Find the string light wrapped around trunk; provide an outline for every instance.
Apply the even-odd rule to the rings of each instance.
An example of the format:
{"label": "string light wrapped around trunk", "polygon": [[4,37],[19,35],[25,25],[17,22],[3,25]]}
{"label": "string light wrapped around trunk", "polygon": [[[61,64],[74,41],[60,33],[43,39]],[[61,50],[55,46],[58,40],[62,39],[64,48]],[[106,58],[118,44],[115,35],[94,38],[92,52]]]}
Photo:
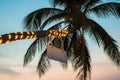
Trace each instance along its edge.
{"label": "string light wrapped around trunk", "polygon": [[6,44],[12,41],[20,40],[25,39],[37,38],[37,36],[36,32],[32,31],[28,31],[26,32],[17,32],[11,33],[0,35],[0,44]]}
{"label": "string light wrapped around trunk", "polygon": [[[45,35],[43,36],[47,36],[52,37],[50,36],[55,37],[63,37],[67,36],[68,32],[68,30],[49,30],[48,32],[50,32],[48,34],[44,35],[42,30],[41,33],[40,32],[38,35],[38,32],[34,31],[22,32],[17,32],[11,33],[0,35],[0,44],[8,43],[9,42],[23,39],[28,39],[35,38],[39,37],[39,35],[40,34],[40,37],[41,36]],[[48,31],[45,31],[43,32],[47,32]]]}

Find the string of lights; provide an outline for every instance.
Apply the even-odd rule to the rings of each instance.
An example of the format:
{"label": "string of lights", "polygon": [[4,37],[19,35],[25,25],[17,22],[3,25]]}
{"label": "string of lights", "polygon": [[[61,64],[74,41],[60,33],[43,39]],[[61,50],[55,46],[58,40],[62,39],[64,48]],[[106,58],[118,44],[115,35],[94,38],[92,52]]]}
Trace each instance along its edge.
{"label": "string of lights", "polygon": [[[39,37],[37,33],[38,32],[33,31],[30,31],[26,32],[16,32],[2,35],[0,35],[0,44],[8,43],[9,42],[23,39],[28,39],[35,38]],[[48,38],[49,37],[66,37],[68,34],[69,33],[68,30],[49,30]]]}
{"label": "string of lights", "polygon": [[37,36],[35,32],[31,32],[30,31],[26,32],[16,32],[2,35],[0,35],[0,44],[6,43],[5,44],[9,42],[23,39],[27,39],[36,38],[36,36]]}

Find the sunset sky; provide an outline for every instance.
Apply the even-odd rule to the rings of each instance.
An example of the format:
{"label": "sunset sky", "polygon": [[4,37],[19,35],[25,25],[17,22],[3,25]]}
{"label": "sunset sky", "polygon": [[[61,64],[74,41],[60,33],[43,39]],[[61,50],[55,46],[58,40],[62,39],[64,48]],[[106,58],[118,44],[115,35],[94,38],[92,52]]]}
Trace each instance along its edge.
{"label": "sunset sky", "polygon": [[[66,70],[62,68],[59,62],[51,60],[52,64],[51,68],[47,71],[47,73],[40,78],[39,77],[36,71],[36,66],[39,59],[41,53],[37,54],[34,59],[28,66],[24,67],[23,66],[23,59],[28,47],[29,47],[32,42],[35,39],[24,40],[13,42],[11,42],[7,44],[0,44],[0,80],[73,80],[76,78],[75,75],[76,74],[71,68],[71,66]],[[25,31],[24,29],[23,31],[23,24],[22,22],[24,17],[31,12],[40,8],[47,7],[49,7],[50,6],[48,2],[46,2],[50,0],[0,0],[0,35],[3,34],[14,32]],[[87,41],[88,47],[89,48],[92,60],[92,80],[120,80],[120,67],[118,67],[112,63],[105,53],[102,48],[102,46],[99,48],[92,38],[86,37]],[[101,25],[102,25],[107,32],[117,41],[119,46],[120,46],[120,19],[118,19],[112,16],[108,18],[104,19],[105,18],[99,18],[95,16],[91,17],[96,21]]]}

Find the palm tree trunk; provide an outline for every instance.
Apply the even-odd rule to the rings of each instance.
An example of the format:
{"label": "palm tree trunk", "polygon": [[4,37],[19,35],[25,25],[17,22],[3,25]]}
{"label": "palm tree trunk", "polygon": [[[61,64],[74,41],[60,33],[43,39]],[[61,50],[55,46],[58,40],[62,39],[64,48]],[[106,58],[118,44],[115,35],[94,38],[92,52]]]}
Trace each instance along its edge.
{"label": "palm tree trunk", "polygon": [[27,39],[35,38],[48,36],[49,32],[50,34],[49,30],[45,30],[43,31],[35,31],[21,32],[17,32],[5,34],[4,35],[0,35],[0,44],[8,43],[9,42],[18,40]]}
{"label": "palm tree trunk", "polygon": [[[13,41],[25,39],[29,39],[33,38],[44,37],[48,36],[50,34],[50,30],[46,30],[42,31],[33,31],[21,32],[17,32],[11,33],[0,35],[0,44],[3,44]],[[71,29],[68,29],[69,33],[69,34],[74,32],[75,30],[79,29],[79,27],[75,27]]]}

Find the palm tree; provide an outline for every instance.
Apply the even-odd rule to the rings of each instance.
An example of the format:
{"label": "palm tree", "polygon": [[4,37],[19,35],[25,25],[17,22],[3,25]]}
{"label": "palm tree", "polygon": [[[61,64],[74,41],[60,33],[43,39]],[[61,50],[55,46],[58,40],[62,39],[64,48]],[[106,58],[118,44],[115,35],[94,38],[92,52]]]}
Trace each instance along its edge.
{"label": "palm tree", "polygon": [[[62,44],[64,44],[64,50],[66,50],[68,55],[68,60],[70,60],[72,62],[74,70],[79,70],[78,76],[80,80],[86,80],[88,76],[89,74],[90,76],[91,66],[90,62],[91,60],[90,55],[86,44],[85,35],[87,33],[94,37],[98,45],[98,46],[103,45],[104,51],[106,52],[108,56],[115,64],[119,66],[120,64],[120,53],[118,49],[118,45],[117,45],[115,40],[103,29],[103,27],[89,17],[91,15],[90,14],[94,13],[97,16],[101,17],[105,17],[111,15],[113,15],[117,17],[120,17],[120,3],[116,2],[103,2],[100,0],[50,0],[50,1],[53,5],[53,7],[51,8],[43,8],[35,11],[31,13],[27,16],[26,17],[24,21],[26,29],[31,31],[35,30],[36,31],[54,29],[68,29],[69,31],[69,35],[66,37],[64,39]],[[39,37],[32,43],[30,47],[29,47],[24,59],[24,63],[26,64],[30,61],[31,61],[34,55],[37,48],[45,46],[47,43],[47,38],[43,38]],[[49,61],[46,57],[46,49],[41,55],[37,68],[40,76],[45,73],[45,72],[49,66]],[[58,46],[59,48],[59,43],[57,38],[56,37],[53,41],[54,45]],[[55,25],[48,27],[50,28],[46,28],[48,24],[49,24],[52,23]]]}
{"label": "palm tree", "polygon": [[[37,68],[38,71],[40,76],[42,76],[46,72],[49,67],[50,63],[48,58],[46,56],[46,52],[45,45],[49,43],[49,41],[48,37],[44,37],[47,36],[49,34],[49,30],[55,29],[58,30],[67,29],[69,32],[69,34],[64,38],[62,43],[64,46],[64,50],[68,51],[67,52],[68,60],[71,61],[72,64],[75,71],[79,71],[77,77],[81,80],[85,80],[90,76],[91,70],[91,59],[88,48],[86,44],[85,34],[90,34],[91,37],[95,39],[98,45],[98,46],[102,45],[104,50],[113,63],[114,63],[118,66],[120,66],[120,54],[118,46],[116,43],[116,41],[104,30],[103,27],[93,20],[90,16],[90,14],[95,14],[95,15],[100,17],[104,17],[112,15],[119,18],[120,16],[120,3],[116,2],[107,2],[100,0],[50,0],[50,3],[51,1],[53,7],[46,8],[42,8],[35,11],[34,11],[26,16],[24,20],[25,28],[26,30],[30,31],[34,31],[37,36],[37,37],[33,43],[31,44],[26,53],[24,59],[24,65],[28,64],[34,57],[37,50],[44,52],[41,55]],[[60,47],[59,42],[59,38],[54,38],[53,40],[53,44],[58,47]],[[1,42],[4,42],[5,38],[4,40]],[[52,24],[49,26],[47,25]],[[38,35],[39,33],[39,37]]]}

